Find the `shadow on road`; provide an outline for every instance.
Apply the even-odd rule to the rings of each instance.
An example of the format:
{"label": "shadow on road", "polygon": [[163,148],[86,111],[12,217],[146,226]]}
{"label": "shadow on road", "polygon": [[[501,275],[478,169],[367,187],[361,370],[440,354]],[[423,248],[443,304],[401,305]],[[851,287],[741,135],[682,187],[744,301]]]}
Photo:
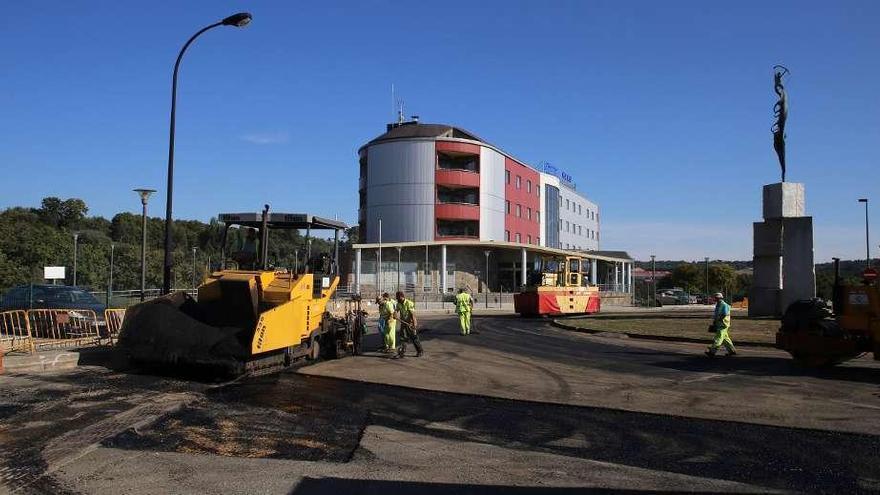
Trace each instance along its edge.
{"label": "shadow on road", "polygon": [[[322,377],[286,373],[210,390],[205,402],[170,415],[152,427],[124,434],[103,443],[117,448],[159,450],[222,455],[345,462],[353,457],[365,428],[374,425],[455,442],[475,442],[516,450],[547,453],[696,476],[705,476],[775,488],[811,491],[858,491],[864,489],[863,480],[880,479],[880,468],[875,461],[880,445],[880,436],[806,430],[615,410],[493,398],[423,390]],[[346,480],[337,493],[345,493]],[[332,489],[332,482],[320,489]],[[369,484],[370,489],[386,486]]]}
{"label": "shadow on road", "polygon": [[[462,495],[551,495],[584,494],[584,488],[570,487],[532,487],[489,485],[475,485],[405,481],[390,481],[334,478],[310,478],[306,477],[290,493],[290,495],[330,495],[347,494],[370,495],[412,494],[427,495],[445,495],[449,494]],[[590,488],[589,493],[608,494],[644,494],[650,492],[631,490],[616,490],[596,488]],[[690,492],[699,494],[709,492]]]}
{"label": "shadow on road", "polygon": [[740,352],[737,356],[731,357],[719,355],[714,358],[709,358],[705,356],[686,356],[666,361],[656,361],[649,364],[653,366],[688,372],[717,373],[725,373],[758,376],[795,376],[873,384],[880,384],[880,368],[855,366],[840,366],[813,368],[800,365],[787,357],[747,356],[744,352]]}

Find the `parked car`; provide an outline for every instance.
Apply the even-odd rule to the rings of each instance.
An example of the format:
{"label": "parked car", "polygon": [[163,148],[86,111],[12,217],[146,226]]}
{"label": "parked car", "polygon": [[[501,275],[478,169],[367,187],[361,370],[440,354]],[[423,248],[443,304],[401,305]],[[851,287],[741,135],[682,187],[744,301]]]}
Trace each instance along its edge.
{"label": "parked car", "polygon": [[15,310],[44,309],[50,309],[93,310],[98,318],[102,320],[106,306],[91,294],[82,288],[72,286],[38,285],[34,284],[18,286],[7,291],[0,302],[0,311]]}
{"label": "parked car", "polygon": [[657,303],[659,306],[668,305],[678,305],[689,304],[691,296],[688,293],[681,289],[669,289],[661,291],[657,295]]}

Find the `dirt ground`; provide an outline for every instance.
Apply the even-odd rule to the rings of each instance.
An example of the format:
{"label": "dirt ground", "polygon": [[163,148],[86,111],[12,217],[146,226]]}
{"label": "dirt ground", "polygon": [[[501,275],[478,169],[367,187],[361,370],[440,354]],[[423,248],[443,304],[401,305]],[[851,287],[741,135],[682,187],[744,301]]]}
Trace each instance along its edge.
{"label": "dirt ground", "polygon": [[[670,338],[680,338],[702,340],[710,340],[713,334],[709,333],[707,328],[711,322],[711,315],[704,313],[681,314],[682,312],[665,314],[620,314],[600,315],[576,318],[567,318],[561,321],[566,324],[596,332],[611,332]],[[778,320],[762,318],[750,318],[744,314],[734,312],[732,319],[730,335],[734,343],[742,343],[773,344],[780,324]]]}

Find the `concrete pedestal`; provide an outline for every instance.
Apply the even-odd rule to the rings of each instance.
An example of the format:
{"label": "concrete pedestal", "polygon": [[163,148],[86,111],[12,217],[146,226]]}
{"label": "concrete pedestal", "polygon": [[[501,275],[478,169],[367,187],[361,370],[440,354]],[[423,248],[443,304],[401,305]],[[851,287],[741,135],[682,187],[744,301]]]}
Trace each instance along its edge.
{"label": "concrete pedestal", "polygon": [[780,316],[793,301],[815,297],[815,274],[813,252],[812,217],[804,216],[805,208],[804,184],[794,183],[778,183],[763,186],[763,211],[764,221],[753,223],[753,284],[750,295],[749,316]]}

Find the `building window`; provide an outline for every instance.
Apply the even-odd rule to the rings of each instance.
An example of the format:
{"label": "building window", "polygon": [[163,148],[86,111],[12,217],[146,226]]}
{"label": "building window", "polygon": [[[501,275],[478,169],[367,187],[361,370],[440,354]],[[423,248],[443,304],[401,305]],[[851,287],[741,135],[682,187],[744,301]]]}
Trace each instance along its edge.
{"label": "building window", "polygon": [[532,185],[531,181],[527,179],[527,193],[531,193],[532,191]]}
{"label": "building window", "polygon": [[516,207],[516,216],[517,218],[521,218],[522,216],[522,209],[520,204],[517,204]]}
{"label": "building window", "polygon": [[531,235],[527,235],[527,242],[528,244],[532,244],[532,239]]}
{"label": "building window", "polygon": [[516,189],[521,189],[521,176],[517,175],[516,178],[516,183],[515,185]]}
{"label": "building window", "polygon": [[509,215],[511,213],[510,202],[509,200],[506,200],[506,214],[508,214]]}
{"label": "building window", "polygon": [[583,205],[578,204],[578,213],[579,215],[582,214],[582,210],[581,206]]}
{"label": "building window", "polygon": [[535,218],[536,222],[540,222],[540,212],[541,211],[537,210],[535,212]]}
{"label": "building window", "polygon": [[442,153],[438,153],[438,168],[446,170],[459,170],[479,173],[479,155],[459,155],[453,156]]}
{"label": "building window", "polygon": [[594,220],[595,220],[595,211],[592,211],[591,214],[591,219]]}
{"label": "building window", "polygon": [[479,234],[479,225],[478,221],[464,220],[447,220],[437,219],[437,234],[441,237],[477,237]]}
{"label": "building window", "polygon": [[566,199],[566,210],[570,210],[570,203],[569,199]]}
{"label": "building window", "polygon": [[536,239],[536,244],[540,245],[540,238],[539,235]]}
{"label": "building window", "polygon": [[582,231],[582,227],[580,224],[578,227],[578,235],[583,235]]}
{"label": "building window", "polygon": [[506,184],[510,185],[510,170],[506,170],[505,173]]}
{"label": "building window", "polygon": [[516,233],[515,235],[516,241],[517,243],[521,243],[521,235],[520,233]]}
{"label": "building window", "polygon": [[508,242],[510,241],[510,232],[509,230],[505,230],[505,241]]}
{"label": "building window", "polygon": [[437,199],[440,204],[462,204],[479,205],[479,189],[475,188],[453,188],[442,186],[437,186]]}
{"label": "building window", "polygon": [[530,220],[532,219],[532,211],[530,207],[528,207],[527,210],[527,219]]}
{"label": "building window", "polygon": [[571,232],[570,227],[570,222],[568,221],[566,221],[566,232],[570,233]]}

